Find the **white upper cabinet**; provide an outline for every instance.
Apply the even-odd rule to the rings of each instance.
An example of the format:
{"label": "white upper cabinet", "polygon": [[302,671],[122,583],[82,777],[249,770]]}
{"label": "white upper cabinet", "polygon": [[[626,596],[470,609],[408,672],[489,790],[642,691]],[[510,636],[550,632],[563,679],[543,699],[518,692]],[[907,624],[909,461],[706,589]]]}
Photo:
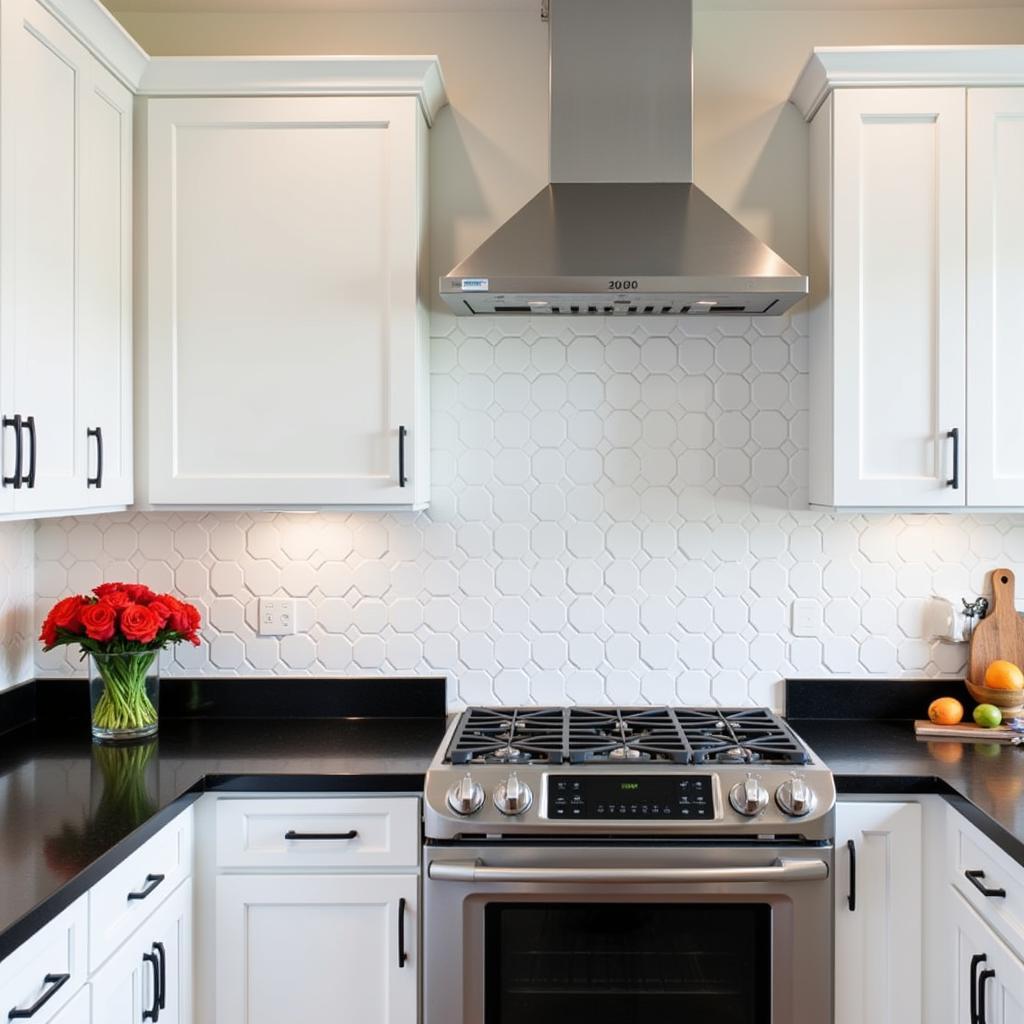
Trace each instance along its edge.
{"label": "white upper cabinet", "polygon": [[844,49],[815,51],[791,97],[811,122],[811,196],[810,501],[819,506],[855,509],[1024,508],[1024,413],[1019,397],[1024,384],[1023,314],[1015,297],[1024,285],[1024,207],[1019,183],[1024,157],[1024,47],[986,48]]}
{"label": "white upper cabinet", "polygon": [[1024,506],[1024,338],[1024,187],[1024,88],[1007,89],[971,89],[968,94],[967,180],[968,184],[968,323],[967,327],[968,489],[968,503],[978,506]]}
{"label": "white upper cabinet", "polygon": [[427,122],[415,96],[256,96],[145,100],[145,343],[146,468],[150,504],[206,505],[423,507],[428,499],[427,282],[425,216]]}
{"label": "white upper cabinet", "polygon": [[[34,0],[5,0],[0,12],[0,402],[3,425],[3,486],[0,490],[0,512],[20,516],[123,506],[131,502],[131,256],[130,239],[132,95],[66,28]],[[98,475],[101,443],[105,473]]]}
{"label": "white upper cabinet", "polygon": [[962,448],[965,432],[965,91],[961,89],[874,89],[839,91],[827,101],[812,125],[815,203],[812,232],[811,447],[811,503],[829,506],[944,508],[965,504]]}

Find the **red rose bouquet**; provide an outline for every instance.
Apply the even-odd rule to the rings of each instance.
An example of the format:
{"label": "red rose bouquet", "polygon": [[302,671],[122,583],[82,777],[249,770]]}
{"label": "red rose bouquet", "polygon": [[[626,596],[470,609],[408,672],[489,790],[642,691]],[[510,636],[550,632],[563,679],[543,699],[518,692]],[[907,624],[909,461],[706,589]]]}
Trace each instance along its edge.
{"label": "red rose bouquet", "polygon": [[77,595],[65,598],[54,605],[43,624],[39,638],[47,652],[62,645],[77,644],[82,648],[82,656],[91,655],[94,671],[92,691],[93,733],[100,738],[132,738],[156,732],[157,719],[154,664],[159,650],[184,640],[198,646],[201,617],[196,607],[169,594],[157,594],[142,584],[104,583],[85,596]]}

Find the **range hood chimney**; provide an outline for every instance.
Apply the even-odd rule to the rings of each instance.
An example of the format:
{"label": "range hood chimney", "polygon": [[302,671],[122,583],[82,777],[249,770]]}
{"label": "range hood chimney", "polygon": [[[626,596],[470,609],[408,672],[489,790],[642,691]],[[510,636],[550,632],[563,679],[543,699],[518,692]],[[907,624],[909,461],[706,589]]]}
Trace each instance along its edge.
{"label": "range hood chimney", "polygon": [[692,0],[550,0],[551,74],[551,183],[439,282],[441,296],[457,315],[496,314],[569,315],[694,315],[699,314],[780,315],[808,293],[808,281],[692,183]]}

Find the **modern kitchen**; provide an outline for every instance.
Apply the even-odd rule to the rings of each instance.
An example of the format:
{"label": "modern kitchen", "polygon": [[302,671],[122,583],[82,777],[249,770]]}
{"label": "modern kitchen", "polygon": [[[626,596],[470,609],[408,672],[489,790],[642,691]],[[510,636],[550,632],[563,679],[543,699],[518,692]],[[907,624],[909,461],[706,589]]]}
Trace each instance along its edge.
{"label": "modern kitchen", "polygon": [[1024,3],[996,0],[0,0],[0,1016],[36,1024],[268,1024],[306,1020],[393,1024],[542,1024],[711,1020],[732,1024],[1024,1024],[1024,593],[1024,306]]}

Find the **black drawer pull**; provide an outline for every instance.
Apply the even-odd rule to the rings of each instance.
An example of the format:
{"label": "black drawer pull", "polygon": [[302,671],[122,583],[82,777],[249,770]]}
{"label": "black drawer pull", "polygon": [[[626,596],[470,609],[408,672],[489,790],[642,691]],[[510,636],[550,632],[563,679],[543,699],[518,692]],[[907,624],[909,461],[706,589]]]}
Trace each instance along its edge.
{"label": "black drawer pull", "polygon": [[165,874],[147,874],[143,888],[140,890],[128,893],[127,898],[129,901],[134,900],[143,900],[149,896],[165,879]]}
{"label": "black drawer pull", "polygon": [[951,479],[947,480],[947,486],[955,490],[959,489],[960,485],[960,432],[959,428],[954,428],[947,432],[947,438],[952,439],[953,443],[953,474]]}
{"label": "black drawer pull", "polygon": [[351,840],[357,838],[358,833],[355,829],[344,833],[299,833],[293,830],[289,830],[284,837],[287,840],[322,840],[326,841],[337,840]]}
{"label": "black drawer pull", "polygon": [[849,911],[854,912],[856,909],[856,847],[854,839],[847,840],[847,846],[849,853],[849,886],[847,899]]}
{"label": "black drawer pull", "polygon": [[160,1010],[166,1009],[167,982],[166,979],[166,950],[163,942],[154,942],[152,947],[159,957],[159,993],[158,997]]}
{"label": "black drawer pull", "polygon": [[150,1009],[142,1011],[142,1021],[150,1021],[159,1022],[160,1008],[160,987],[159,958],[155,952],[143,954],[142,959],[144,963],[150,963],[153,970],[153,1001]]}
{"label": "black drawer pull", "polygon": [[28,473],[23,478],[24,484],[30,489],[35,488],[36,475],[37,449],[35,419],[33,415],[29,415],[23,422],[23,426],[28,430],[30,444]]}
{"label": "black drawer pull", "polygon": [[8,1020],[27,1019],[35,1015],[70,979],[71,975],[67,973],[62,974],[46,974],[43,982],[50,987],[42,994],[32,1006],[24,1009],[16,1008],[11,1009],[8,1014]]}
{"label": "black drawer pull", "polygon": [[963,873],[968,881],[981,893],[986,897],[1006,897],[1006,890],[1002,888],[989,888],[984,884],[985,872],[981,870],[968,870]]}
{"label": "black drawer pull", "polygon": [[87,438],[95,438],[97,457],[95,477],[87,477],[87,487],[91,487],[102,488],[103,476],[103,461],[104,453],[102,427],[87,428]]}
{"label": "black drawer pull", "polygon": [[978,1007],[978,966],[986,961],[988,957],[984,954],[977,954],[971,957],[970,966],[970,1024],[978,1024],[979,1020]]}
{"label": "black drawer pull", "polygon": [[3,476],[2,481],[4,486],[10,485],[19,490],[22,484],[23,443],[22,424],[22,418],[19,414],[12,417],[3,417],[1,426],[5,429],[9,427],[13,428],[15,433],[15,464],[13,474],[9,476]]}
{"label": "black drawer pull", "polygon": [[399,437],[399,485],[402,489],[407,485],[407,479],[405,469],[405,445],[407,434],[407,428],[403,425],[398,427]]}
{"label": "black drawer pull", "polygon": [[995,977],[996,973],[993,969],[986,969],[979,974],[978,985],[979,989],[978,1002],[978,1024],[987,1024],[986,1003],[986,988],[988,979]]}
{"label": "black drawer pull", "polygon": [[405,949],[405,928],[406,900],[404,897],[399,899],[398,912],[398,968],[404,968],[408,959],[408,955]]}

